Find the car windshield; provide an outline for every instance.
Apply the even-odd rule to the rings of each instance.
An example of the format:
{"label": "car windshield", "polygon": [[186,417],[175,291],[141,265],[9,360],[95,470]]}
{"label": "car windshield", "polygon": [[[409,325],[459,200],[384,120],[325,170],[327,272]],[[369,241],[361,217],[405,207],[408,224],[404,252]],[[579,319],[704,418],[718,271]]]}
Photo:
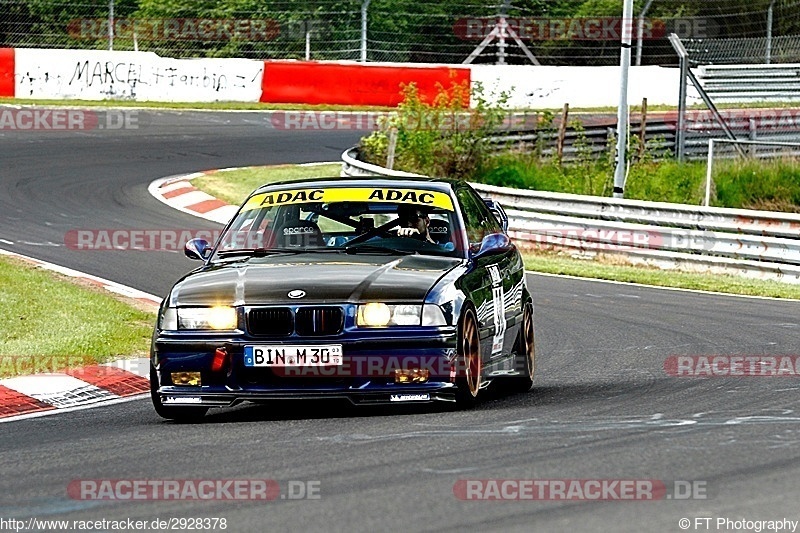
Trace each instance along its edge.
{"label": "car windshield", "polygon": [[425,189],[394,189],[363,186],[359,187],[345,187],[278,189],[255,194],[246,201],[231,224],[221,236],[213,259],[295,253],[332,253],[405,255],[416,254],[458,257],[459,220],[455,213],[453,200],[447,193]]}

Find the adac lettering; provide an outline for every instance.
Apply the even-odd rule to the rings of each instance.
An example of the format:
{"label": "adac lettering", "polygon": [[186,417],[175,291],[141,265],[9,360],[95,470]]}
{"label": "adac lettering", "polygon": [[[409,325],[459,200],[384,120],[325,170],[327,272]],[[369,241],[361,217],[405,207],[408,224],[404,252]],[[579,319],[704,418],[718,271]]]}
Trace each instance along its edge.
{"label": "adac lettering", "polygon": [[289,203],[315,201],[322,201],[324,192],[323,190],[300,190],[298,191],[291,191],[267,194],[262,201],[260,205],[275,205]]}
{"label": "adac lettering", "polygon": [[434,200],[434,196],[432,193],[409,190],[381,189],[376,189],[369,195],[369,200],[375,200],[394,201],[427,204],[433,204]]}

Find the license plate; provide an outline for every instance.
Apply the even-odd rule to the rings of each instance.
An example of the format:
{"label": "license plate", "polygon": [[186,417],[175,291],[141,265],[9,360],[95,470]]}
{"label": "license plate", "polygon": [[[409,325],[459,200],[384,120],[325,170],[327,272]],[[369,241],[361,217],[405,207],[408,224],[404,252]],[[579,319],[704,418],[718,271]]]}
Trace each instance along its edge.
{"label": "license plate", "polygon": [[244,346],[244,366],[249,367],[307,367],[330,366],[339,366],[343,364],[342,345],[286,346],[268,346]]}

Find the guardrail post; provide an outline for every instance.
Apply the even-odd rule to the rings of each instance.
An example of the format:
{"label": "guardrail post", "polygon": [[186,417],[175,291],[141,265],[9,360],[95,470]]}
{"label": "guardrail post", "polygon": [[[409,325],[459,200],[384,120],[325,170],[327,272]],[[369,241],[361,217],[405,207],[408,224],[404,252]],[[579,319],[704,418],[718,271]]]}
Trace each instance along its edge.
{"label": "guardrail post", "polygon": [[706,177],[706,184],[705,193],[704,204],[707,208],[710,204],[711,183],[712,179],[713,158],[714,146],[714,139],[709,139],[708,144],[707,164]]}
{"label": "guardrail post", "polygon": [[[615,128],[611,127],[607,127],[606,132],[606,144],[610,147],[616,143],[616,137],[617,133]],[[614,160],[615,154],[610,154],[610,151],[608,157],[609,163],[613,164]]]}
{"label": "guardrail post", "polygon": [[646,138],[647,116],[647,108],[648,102],[647,98],[643,98],[642,102],[642,106],[640,126],[640,143],[638,153],[638,159],[642,160],[644,157],[646,145]]}
{"label": "guardrail post", "polygon": [[557,141],[557,159],[559,166],[562,163],[563,153],[569,113],[569,104],[565,103],[563,108],[562,119],[559,129]]}

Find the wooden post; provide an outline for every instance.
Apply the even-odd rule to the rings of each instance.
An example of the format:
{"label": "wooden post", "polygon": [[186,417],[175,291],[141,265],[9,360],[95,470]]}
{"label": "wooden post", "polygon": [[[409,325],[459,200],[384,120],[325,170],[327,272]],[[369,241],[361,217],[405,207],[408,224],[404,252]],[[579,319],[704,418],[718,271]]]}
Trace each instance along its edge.
{"label": "wooden post", "polygon": [[386,168],[393,169],[395,160],[395,155],[398,135],[398,131],[396,127],[394,127],[389,130],[388,144],[387,151],[387,159]]}
{"label": "wooden post", "polygon": [[561,165],[562,159],[568,120],[569,110],[569,104],[565,103],[563,108],[562,119],[559,130],[557,141],[557,160],[559,165]]}
{"label": "wooden post", "polygon": [[639,144],[638,159],[642,160],[644,156],[646,145],[646,138],[647,116],[647,105],[648,103],[647,98],[643,98],[642,102],[641,121],[641,128],[640,133]]}

